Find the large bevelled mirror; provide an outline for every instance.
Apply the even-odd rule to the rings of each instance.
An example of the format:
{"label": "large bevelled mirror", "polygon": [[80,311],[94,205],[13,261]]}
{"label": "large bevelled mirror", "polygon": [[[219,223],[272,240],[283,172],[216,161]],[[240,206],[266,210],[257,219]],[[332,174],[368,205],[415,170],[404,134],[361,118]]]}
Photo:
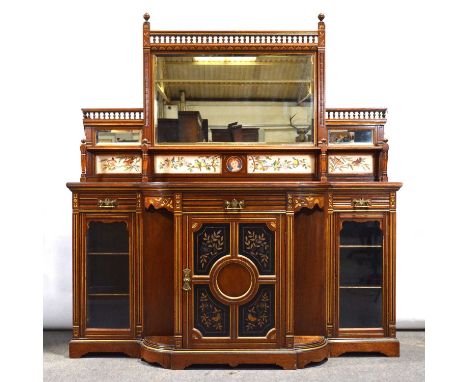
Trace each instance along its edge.
{"label": "large bevelled mirror", "polygon": [[155,93],[155,134],[158,142],[168,144],[180,143],[187,144],[313,144],[315,135],[314,120],[315,101],[314,70],[314,55],[213,56],[181,56],[154,56],[153,74]]}

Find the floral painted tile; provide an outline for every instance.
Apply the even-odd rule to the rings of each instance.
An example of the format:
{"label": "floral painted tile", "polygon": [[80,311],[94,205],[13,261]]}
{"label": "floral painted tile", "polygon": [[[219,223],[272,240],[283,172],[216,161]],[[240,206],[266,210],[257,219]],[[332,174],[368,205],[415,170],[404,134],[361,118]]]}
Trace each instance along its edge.
{"label": "floral painted tile", "polygon": [[96,174],[138,174],[142,172],[142,165],[141,156],[135,155],[96,155]]}
{"label": "floral painted tile", "polygon": [[330,155],[328,158],[328,170],[329,174],[373,174],[373,155]]}
{"label": "floral painted tile", "polygon": [[285,155],[249,155],[247,159],[248,161],[248,173],[262,173],[260,174],[271,173],[285,174],[292,173],[314,173],[314,158],[309,155],[297,155],[293,156]]}
{"label": "floral painted tile", "polygon": [[201,173],[199,174],[208,173],[221,173],[221,156],[217,155],[204,156],[196,155],[188,155],[184,156],[155,156],[155,172],[161,174],[161,173],[174,174]]}

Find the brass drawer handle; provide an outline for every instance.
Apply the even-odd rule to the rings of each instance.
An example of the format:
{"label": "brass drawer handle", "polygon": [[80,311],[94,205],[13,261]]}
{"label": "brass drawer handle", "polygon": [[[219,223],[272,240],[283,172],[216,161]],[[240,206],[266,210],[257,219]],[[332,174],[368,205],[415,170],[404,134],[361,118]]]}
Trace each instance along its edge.
{"label": "brass drawer handle", "polygon": [[189,268],[185,268],[183,271],[183,284],[182,288],[184,291],[188,291],[191,290],[191,271]]}
{"label": "brass drawer handle", "polygon": [[118,202],[117,199],[112,199],[107,198],[103,199],[98,199],[98,203],[97,204],[99,208],[115,208],[118,206]]}
{"label": "brass drawer handle", "polygon": [[372,204],[371,199],[365,199],[359,198],[361,199],[353,199],[351,203],[353,208],[368,208],[372,206]]}
{"label": "brass drawer handle", "polygon": [[245,208],[244,200],[242,200],[238,201],[238,200],[234,198],[232,201],[225,201],[225,210],[228,211],[239,211]]}

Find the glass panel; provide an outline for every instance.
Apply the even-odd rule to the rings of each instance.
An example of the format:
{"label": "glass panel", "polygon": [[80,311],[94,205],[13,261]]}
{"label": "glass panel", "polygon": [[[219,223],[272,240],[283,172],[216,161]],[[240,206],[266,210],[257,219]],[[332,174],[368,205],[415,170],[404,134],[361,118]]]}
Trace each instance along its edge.
{"label": "glass panel", "polygon": [[111,130],[98,130],[96,133],[96,143],[103,145],[121,145],[141,143],[141,130],[131,130],[113,129]]}
{"label": "glass panel", "polygon": [[382,292],[381,288],[340,288],[340,328],[365,328],[382,327]]}
{"label": "glass panel", "polygon": [[361,328],[382,327],[382,294],[383,244],[383,237],[379,221],[343,221],[340,237],[340,327],[351,328]]}
{"label": "glass panel", "polygon": [[352,286],[367,285],[380,286],[382,281],[382,248],[367,247],[355,248],[342,248],[340,250],[340,286]]}
{"label": "glass panel", "polygon": [[340,245],[382,245],[382,230],[381,232],[379,221],[369,221],[365,222],[349,221],[345,221],[342,225],[342,229],[340,235]]}
{"label": "glass panel", "polygon": [[88,296],[87,313],[87,327],[92,328],[129,328],[129,298],[124,296],[107,296],[103,295],[101,296]]}
{"label": "glass panel", "polygon": [[87,256],[86,261],[87,312],[87,327],[96,328],[128,328],[130,319],[129,310],[129,237],[126,222],[89,222],[86,239]]}
{"label": "glass panel", "polygon": [[329,130],[329,145],[373,145],[373,130],[363,130],[335,129],[333,130]]}
{"label": "glass panel", "polygon": [[155,123],[156,135],[160,143],[223,143],[228,144],[251,143],[310,143],[314,141],[314,56],[187,56],[174,56],[154,57],[155,99]]}
{"label": "glass panel", "polygon": [[129,282],[128,263],[129,259],[128,255],[92,255],[88,254],[87,259],[87,274],[88,294],[103,293],[129,293]]}

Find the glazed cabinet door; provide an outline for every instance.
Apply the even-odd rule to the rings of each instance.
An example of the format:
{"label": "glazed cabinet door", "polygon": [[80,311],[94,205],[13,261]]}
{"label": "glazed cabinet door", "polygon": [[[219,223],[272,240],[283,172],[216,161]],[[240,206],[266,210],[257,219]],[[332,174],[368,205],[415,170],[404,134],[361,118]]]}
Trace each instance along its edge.
{"label": "glazed cabinet door", "polygon": [[377,212],[364,214],[340,214],[338,218],[336,244],[337,281],[338,335],[342,337],[365,336],[384,336],[384,319],[386,303],[386,290],[385,269],[387,265],[385,243],[386,220],[385,215]]}
{"label": "glazed cabinet door", "polygon": [[83,219],[82,236],[82,263],[81,267],[83,280],[82,287],[82,326],[85,336],[91,337],[100,335],[124,337],[131,336],[133,320],[132,313],[133,300],[132,296],[133,290],[132,282],[133,266],[132,234],[133,230],[133,222],[131,214],[118,214],[98,215],[86,214]]}
{"label": "glazed cabinet door", "polygon": [[279,347],[281,329],[277,326],[280,322],[281,266],[281,220],[278,216],[239,218],[216,217],[212,215],[204,217],[187,217],[188,247],[185,256],[183,282],[186,330],[184,334],[185,346],[192,348],[200,348],[247,347],[252,344],[268,347]]}

